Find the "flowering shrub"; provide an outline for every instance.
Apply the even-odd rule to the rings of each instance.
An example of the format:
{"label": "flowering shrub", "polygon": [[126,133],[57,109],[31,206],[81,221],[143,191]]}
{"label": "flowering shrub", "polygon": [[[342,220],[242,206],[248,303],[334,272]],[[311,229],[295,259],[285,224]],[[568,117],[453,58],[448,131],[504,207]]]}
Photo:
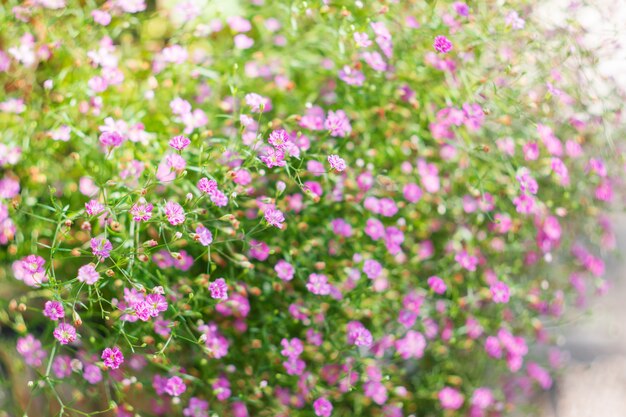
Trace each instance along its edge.
{"label": "flowering shrub", "polygon": [[[110,0],[102,4],[56,0],[5,3],[0,15],[0,75],[4,88],[0,95],[0,236],[3,286],[11,293],[0,301],[2,327],[15,333],[13,345],[30,377],[31,396],[45,395],[57,415],[280,416],[501,416],[513,409],[519,395],[551,386],[551,374],[563,361],[544,325],[563,315],[569,300],[582,305],[587,292],[607,290],[600,250],[614,246],[610,223],[602,207],[613,200],[621,154],[605,137],[617,117],[609,108],[596,112],[578,70],[593,63],[590,55],[575,43],[575,28],[547,33],[532,21],[529,3],[386,1],[263,1],[207,3],[192,0],[156,5],[139,0]],[[9,412],[38,414],[26,402],[3,405]]]}

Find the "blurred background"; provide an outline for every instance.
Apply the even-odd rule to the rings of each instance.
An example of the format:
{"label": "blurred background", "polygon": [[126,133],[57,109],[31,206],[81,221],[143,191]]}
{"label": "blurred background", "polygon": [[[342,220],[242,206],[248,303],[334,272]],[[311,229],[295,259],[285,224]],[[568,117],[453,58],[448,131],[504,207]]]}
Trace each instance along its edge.
{"label": "blurred background", "polygon": [[[588,311],[581,311],[579,315],[573,314],[569,322],[553,330],[560,338],[561,347],[570,354],[570,363],[558,378],[552,390],[538,399],[542,405],[542,417],[595,417],[599,416],[616,417],[626,416],[626,255],[626,213],[615,213],[612,218],[617,238],[617,251],[607,259],[607,277],[612,284],[606,295],[590,298],[587,305]],[[598,61],[598,73],[590,72],[586,76],[592,80],[598,100],[597,105],[601,106],[615,95],[606,80],[612,79],[622,90],[626,91],[626,0],[596,0],[584,1],[548,0],[537,13],[538,20],[550,27],[564,26],[571,22],[582,25],[587,33],[583,40],[584,44],[596,52]]]}

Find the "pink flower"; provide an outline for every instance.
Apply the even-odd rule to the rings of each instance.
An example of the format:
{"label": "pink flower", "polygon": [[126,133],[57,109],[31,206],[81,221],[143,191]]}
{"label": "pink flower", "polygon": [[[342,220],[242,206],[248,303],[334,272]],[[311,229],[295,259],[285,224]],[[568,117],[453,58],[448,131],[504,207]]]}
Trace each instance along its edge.
{"label": "pink flower", "polygon": [[357,346],[362,346],[367,347],[371,346],[373,342],[373,338],[371,332],[365,328],[363,324],[357,321],[352,321],[347,324],[347,335],[348,343]]}
{"label": "pink flower", "polygon": [[85,203],[85,210],[88,215],[93,216],[97,215],[104,211],[105,210],[105,206],[97,201],[98,200],[90,200],[89,202]]}
{"label": "pink flower", "polygon": [[401,357],[406,360],[410,358],[418,359],[422,357],[424,353],[426,346],[426,340],[422,334],[416,331],[409,330],[404,338],[398,339],[395,343],[396,350]]}
{"label": "pink flower", "polygon": [[110,256],[110,252],[113,248],[112,245],[108,239],[102,237],[100,238],[92,238],[90,242],[91,248],[94,255],[100,258],[107,258]]}
{"label": "pink flower", "polygon": [[282,150],[268,147],[265,151],[265,154],[260,156],[261,161],[265,163],[268,168],[281,167],[286,165],[286,161],[284,160],[285,156],[284,152]]}
{"label": "pink flower", "polygon": [[283,129],[273,130],[269,136],[268,141],[273,147],[279,150],[285,150],[287,143],[289,139],[287,132]]}
{"label": "pink flower", "polygon": [[325,275],[313,273],[309,275],[308,282],[306,285],[307,290],[316,295],[326,295],[330,294],[331,289],[328,283],[328,279]]}
{"label": "pink flower", "polygon": [[254,44],[254,40],[246,35],[244,34],[239,34],[234,37],[234,43],[236,48],[239,49],[247,49],[251,48]]}
{"label": "pink flower", "polygon": [[105,348],[102,353],[101,358],[103,361],[106,368],[113,369],[118,369],[124,361],[124,357],[122,353],[119,348],[115,346],[116,347],[110,348]]}
{"label": "pink flower", "polygon": [[492,300],[496,303],[508,303],[510,296],[510,290],[508,286],[504,283],[499,280],[490,286],[490,291],[492,296]]}
{"label": "pink flower", "polygon": [[208,417],[209,402],[196,397],[191,397],[187,407],[183,409],[183,417]]}
{"label": "pink flower", "polygon": [[437,36],[434,41],[433,46],[436,51],[444,54],[449,52],[453,47],[452,43],[444,36]]}
{"label": "pink flower", "polygon": [[183,380],[178,376],[173,376],[167,380],[165,387],[165,392],[170,395],[174,397],[178,397],[179,396],[186,391],[186,386]]}
{"label": "pink flower", "polygon": [[176,150],[181,151],[187,147],[188,147],[191,142],[187,137],[180,135],[182,136],[176,136],[171,139],[169,143],[169,146]]}
{"label": "pink flower", "polygon": [[44,268],[45,261],[42,257],[35,255],[29,255],[15,262],[12,265],[13,274],[16,279],[22,281],[27,285],[33,287],[38,287],[43,283],[49,281]]}
{"label": "pink flower", "polygon": [[377,261],[375,260],[369,259],[364,262],[363,271],[369,279],[374,279],[378,277],[381,273],[383,268],[381,264]]}
{"label": "pink flower", "polygon": [[331,110],[329,112],[325,122],[324,123],[324,128],[330,131],[330,135],[334,137],[344,137],[349,135],[352,130],[349,119],[343,110],[337,110],[336,112]]}
{"label": "pink flower", "polygon": [[43,359],[47,356],[46,351],[42,349],[42,343],[31,334],[29,334],[24,337],[18,338],[16,348],[17,352],[23,357],[24,361],[27,365],[36,367],[42,365]]}
{"label": "pink flower", "polygon": [[279,260],[274,268],[279,278],[285,281],[289,281],[293,279],[295,270],[291,264],[284,260]]}
{"label": "pink flower", "polygon": [[313,404],[315,415],[319,417],[330,417],[333,411],[333,407],[331,403],[326,398],[322,397],[316,400]]}
{"label": "pink flower", "polygon": [[445,387],[439,391],[438,396],[441,406],[445,409],[456,410],[460,408],[463,404],[464,400],[464,396],[460,392],[453,388],[449,387]]}
{"label": "pink flower", "polygon": [[213,282],[209,284],[209,290],[213,299],[225,300],[228,299],[228,295],[227,291],[228,289],[226,282],[223,278],[219,278]]}
{"label": "pink flower", "polygon": [[403,191],[404,198],[411,203],[417,203],[421,199],[422,195],[422,191],[420,187],[414,183],[409,183],[404,186]]}
{"label": "pink flower", "polygon": [[43,314],[47,317],[54,321],[56,321],[64,317],[64,311],[63,307],[61,303],[57,301],[47,301],[44,306]]}
{"label": "pink flower", "polygon": [[91,285],[95,284],[100,278],[100,276],[93,264],[88,264],[79,268],[78,273],[77,279],[81,282]]}
{"label": "pink flower", "polygon": [[428,284],[434,292],[438,294],[442,294],[446,292],[447,287],[444,281],[439,277],[435,276],[431,276],[428,280]]}
{"label": "pink flower", "polygon": [[145,204],[135,203],[128,212],[133,216],[133,220],[137,222],[146,221],[150,220],[152,216],[153,205],[149,203]]}
{"label": "pink flower", "polygon": [[164,207],[164,212],[170,224],[174,226],[181,224],[185,221],[186,216],[183,208],[177,203],[172,201],[168,201]]}
{"label": "pink flower", "polygon": [[303,343],[300,339],[296,338],[292,338],[290,342],[286,337],[281,340],[281,344],[284,348],[281,350],[281,354],[286,357],[291,358],[295,358],[299,357],[302,353],[304,349]]}
{"label": "pink flower", "polygon": [[111,21],[111,16],[108,12],[100,10],[94,10],[90,13],[96,23],[101,24],[99,25],[105,26],[109,25]]}
{"label": "pink flower", "polygon": [[490,407],[494,402],[494,397],[492,391],[488,388],[481,387],[476,389],[473,394],[471,400],[472,407],[474,407],[480,410],[484,410]]}
{"label": "pink flower", "polygon": [[265,211],[264,217],[266,221],[267,221],[269,225],[274,226],[282,230],[283,223],[285,220],[283,213],[279,210],[271,207],[268,207]]}
{"label": "pink flower", "polygon": [[212,234],[209,229],[205,227],[202,225],[198,225],[195,231],[196,233],[196,237],[200,244],[204,246],[208,246],[213,242],[213,238]]}
{"label": "pink flower", "polygon": [[345,160],[336,155],[329,155],[328,157],[328,161],[332,168],[339,172],[341,172],[345,170],[346,169],[346,165]]}
{"label": "pink flower", "polygon": [[95,384],[99,383],[102,379],[102,375],[101,371],[99,367],[93,364],[87,364],[84,369],[83,374],[84,379],[91,384]]}
{"label": "pink flower", "polygon": [[365,80],[365,76],[362,72],[347,65],[345,65],[338,73],[339,78],[347,84],[353,86],[362,86]]}
{"label": "pink flower", "polygon": [[76,329],[72,325],[65,323],[60,323],[53,333],[54,337],[58,340],[60,344],[65,345],[74,342],[76,339]]}
{"label": "pink flower", "polygon": [[121,145],[123,140],[122,136],[118,132],[114,131],[105,131],[99,136],[99,140],[102,145],[106,147],[117,147]]}

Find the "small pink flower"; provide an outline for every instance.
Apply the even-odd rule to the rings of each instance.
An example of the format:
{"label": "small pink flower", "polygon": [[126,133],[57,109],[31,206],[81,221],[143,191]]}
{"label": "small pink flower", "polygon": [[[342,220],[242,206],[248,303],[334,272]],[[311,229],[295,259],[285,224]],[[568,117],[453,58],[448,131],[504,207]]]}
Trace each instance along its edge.
{"label": "small pink flower", "polygon": [[105,238],[92,238],[90,242],[91,248],[94,255],[100,258],[107,258],[110,256],[110,252],[113,248],[109,240]]}
{"label": "small pink flower", "polygon": [[186,218],[184,210],[178,203],[172,201],[168,201],[164,207],[164,212],[170,224],[174,226],[181,224],[185,221]]}
{"label": "small pink flower", "polygon": [[119,348],[115,346],[116,347],[110,348],[105,348],[102,353],[101,358],[103,361],[106,368],[113,369],[118,369],[124,361],[124,357],[122,353]]}
{"label": "small pink flower", "polygon": [[100,278],[100,276],[93,264],[88,264],[79,268],[77,278],[80,282],[84,282],[88,285],[92,285],[96,283]]}
{"label": "small pink flower", "polygon": [[441,405],[444,409],[456,410],[460,408],[463,404],[464,400],[464,396],[460,392],[453,388],[449,387],[445,387],[438,393],[438,397]]}
{"label": "small pink flower", "polygon": [[223,278],[219,278],[213,282],[209,284],[209,290],[213,299],[225,300],[228,299],[228,286]]}
{"label": "small pink flower", "polygon": [[325,275],[313,273],[309,275],[308,283],[306,285],[307,290],[316,295],[326,295],[330,294],[331,288],[328,283],[328,279]]}
{"label": "small pink flower", "polygon": [[291,264],[284,260],[279,260],[274,268],[279,278],[285,281],[289,281],[293,279],[295,270]]}
{"label": "small pink flower", "polygon": [[188,147],[191,142],[187,137],[180,135],[182,136],[176,136],[171,139],[169,143],[169,146],[176,150],[180,151]]}
{"label": "small pink flower", "polygon": [[364,262],[363,271],[367,276],[370,279],[374,279],[378,277],[381,273],[382,271],[382,266],[378,261],[370,259],[369,259]]}
{"label": "small pink flower", "polygon": [[150,220],[152,216],[153,205],[149,203],[145,204],[135,203],[128,212],[133,216],[133,220],[137,222],[146,221]]}
{"label": "small pink flower", "polygon": [[316,400],[313,404],[315,415],[319,417],[330,417],[333,411],[333,407],[331,403],[326,398],[322,397]]}
{"label": "small pink flower", "polygon": [[91,14],[95,22],[103,26],[106,26],[110,24],[111,20],[111,16],[108,12],[100,10],[92,10]]}
{"label": "small pink flower", "polygon": [[444,36],[437,36],[434,41],[433,46],[436,51],[445,54],[449,52],[453,47],[452,43]]}
{"label": "small pink flower", "polygon": [[105,206],[97,201],[98,200],[90,200],[89,202],[85,203],[85,210],[88,215],[93,216],[97,215],[104,211],[105,210]]}
{"label": "small pink flower", "polygon": [[508,286],[504,283],[500,281],[496,281],[493,285],[490,286],[490,291],[492,296],[492,300],[496,303],[508,303],[510,296],[510,290]]}
{"label": "small pink flower", "polygon": [[198,225],[195,231],[196,233],[197,239],[200,243],[200,244],[204,246],[208,246],[213,242],[213,238],[212,234],[209,229],[205,227],[202,225]]}
{"label": "small pink flower", "polygon": [[287,132],[283,129],[273,130],[269,136],[268,141],[273,147],[279,150],[285,150],[287,143],[289,139]]}
{"label": "small pink flower", "polygon": [[439,277],[435,276],[431,276],[428,280],[428,284],[434,292],[438,294],[442,294],[446,292],[447,287],[444,281]]}
{"label": "small pink flower", "polygon": [[53,333],[54,337],[58,340],[60,344],[65,345],[74,342],[76,339],[76,329],[72,325],[65,323],[60,323]]}
{"label": "small pink flower", "polygon": [[64,311],[63,307],[61,303],[57,301],[46,301],[43,312],[44,315],[54,321],[56,321],[64,317]]}
{"label": "small pink flower", "polygon": [[178,397],[179,396],[186,391],[186,386],[184,382],[181,378],[177,376],[173,376],[167,380],[165,387],[165,392],[170,395],[174,397]]}
{"label": "small pink flower", "polygon": [[121,145],[123,141],[122,136],[118,132],[112,131],[106,131],[99,136],[99,140],[102,145],[106,147],[117,147]]}
{"label": "small pink flower", "polygon": [[336,155],[329,155],[327,159],[332,168],[339,172],[343,172],[346,168],[346,165],[345,160]]}
{"label": "small pink flower", "polygon": [[269,225],[274,226],[281,229],[285,220],[283,213],[280,210],[270,207],[265,210],[264,218],[265,218]]}

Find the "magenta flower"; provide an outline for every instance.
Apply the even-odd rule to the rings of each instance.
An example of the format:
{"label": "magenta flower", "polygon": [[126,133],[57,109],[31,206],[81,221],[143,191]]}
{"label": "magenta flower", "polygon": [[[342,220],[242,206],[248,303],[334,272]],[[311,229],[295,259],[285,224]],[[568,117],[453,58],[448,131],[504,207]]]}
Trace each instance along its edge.
{"label": "magenta flower", "polygon": [[490,291],[492,296],[492,300],[496,303],[508,303],[510,296],[510,290],[508,286],[504,283],[499,280],[490,286]]}
{"label": "magenta flower", "polygon": [[286,165],[286,161],[284,160],[285,156],[284,152],[282,150],[268,147],[265,151],[265,154],[260,156],[261,161],[265,163],[268,168],[281,167]]}
{"label": "magenta flower", "polygon": [[53,335],[59,342],[59,343],[63,345],[71,343],[75,341],[77,336],[76,330],[72,325],[65,323],[60,323],[54,331]]}
{"label": "magenta flower", "polygon": [[313,404],[315,415],[319,417],[330,417],[333,411],[333,407],[331,403],[326,398],[322,397],[316,400]]}
{"label": "magenta flower", "polygon": [[18,338],[16,348],[17,352],[21,355],[27,365],[35,367],[42,365],[44,359],[47,355],[46,351],[42,349],[42,343],[31,334],[29,334],[24,337]]}
{"label": "magenta flower", "polygon": [[283,348],[281,351],[282,355],[289,358],[296,358],[300,356],[304,350],[304,346],[301,340],[297,338],[293,338],[290,340],[284,338],[280,341]]}
{"label": "magenta flower", "polygon": [[291,264],[284,260],[279,260],[274,268],[279,278],[285,281],[289,281],[293,279],[295,271],[294,267]]}
{"label": "magenta flower", "polygon": [[168,201],[165,205],[163,210],[170,224],[174,226],[181,224],[185,221],[186,218],[184,210],[178,203],[172,201]]}
{"label": "magenta flower", "polygon": [[149,203],[145,204],[135,203],[128,212],[133,216],[133,220],[137,222],[146,221],[150,220],[152,216],[153,205]]}
{"label": "magenta flower", "polygon": [[228,299],[228,286],[223,278],[218,278],[213,282],[209,284],[209,290],[213,299],[224,300]]}
{"label": "magenta flower", "polygon": [[88,264],[79,268],[78,273],[77,279],[81,282],[91,285],[95,284],[100,278],[100,276],[93,264]]}
{"label": "magenta flower", "polygon": [[195,231],[196,233],[196,238],[200,243],[200,244],[204,246],[208,246],[213,242],[213,238],[212,234],[209,229],[205,227],[202,225],[198,225]]}
{"label": "magenta flower", "polygon": [[103,361],[106,368],[113,369],[118,369],[124,361],[124,357],[120,349],[116,346],[112,348],[105,348],[102,353],[101,358]]}
{"label": "magenta flower", "polygon": [[88,215],[93,216],[97,215],[104,211],[105,210],[105,206],[97,201],[98,200],[90,200],[89,202],[85,203],[85,210]]}
{"label": "magenta flower", "polygon": [[452,410],[456,410],[460,408],[463,404],[464,400],[464,396],[460,392],[453,388],[449,387],[445,387],[439,391],[438,396],[442,408]]}
{"label": "magenta flower", "polygon": [[289,139],[287,132],[283,129],[278,129],[280,130],[275,130],[271,132],[268,139],[268,143],[278,150],[285,150],[287,144]]}
{"label": "magenta flower", "polygon": [[117,147],[121,145],[123,141],[123,137],[119,133],[115,131],[105,131],[99,136],[99,140],[102,145],[106,147]]}
{"label": "magenta flower", "polygon": [[422,334],[416,331],[409,330],[404,338],[398,339],[395,343],[396,350],[401,357],[406,360],[410,358],[418,359],[422,357],[424,353],[426,346],[426,340]]}
{"label": "magenta flower", "polygon": [[337,110],[336,112],[331,110],[328,115],[324,123],[324,128],[330,131],[330,135],[334,137],[343,137],[347,136],[351,133],[352,129],[350,122],[347,116],[343,110]]}
{"label": "magenta flower", "polygon": [[183,409],[183,417],[208,417],[209,402],[196,397],[190,397],[187,407]]}
{"label": "magenta flower", "polygon": [[274,226],[282,230],[283,223],[285,220],[283,213],[279,210],[272,207],[268,207],[265,211],[264,217],[266,221],[267,221],[269,225]]}
{"label": "magenta flower", "polygon": [[357,321],[352,321],[347,324],[347,339],[348,343],[357,346],[362,346],[367,347],[371,346],[373,342],[373,338],[370,331],[365,328],[363,324]]}
{"label": "magenta flower", "polygon": [[345,65],[338,73],[339,78],[347,84],[353,86],[362,86],[365,80],[365,76],[362,72],[347,65]]}
{"label": "magenta flower", "polygon": [[165,392],[170,395],[174,397],[178,397],[186,391],[186,386],[183,380],[178,376],[173,376],[167,380],[165,387]]}
{"label": "magenta flower", "polygon": [[83,374],[83,378],[88,382],[93,385],[98,383],[103,380],[101,371],[99,367],[93,364],[87,364],[84,368]]}
{"label": "magenta flower", "polygon": [[108,239],[104,238],[92,238],[90,242],[91,248],[94,255],[100,258],[108,258],[112,249],[113,249],[112,245]]}
{"label": "magenta flower", "polygon": [[66,355],[59,355],[55,357],[52,366],[52,370],[57,378],[62,379],[69,377],[72,373],[71,358]]}
{"label": "magenta flower", "polygon": [[33,287],[39,287],[43,283],[49,281],[44,268],[45,261],[42,257],[35,255],[29,255],[17,261],[12,264],[13,275],[17,279],[24,282],[27,285]]}
{"label": "magenta flower", "polygon": [[43,314],[47,317],[54,321],[56,321],[64,317],[65,315],[63,307],[61,303],[57,301],[47,301],[44,306]]}
{"label": "magenta flower", "polygon": [[436,51],[444,54],[449,52],[453,47],[452,43],[444,36],[437,36],[434,41],[433,46]]}
{"label": "magenta flower", "polygon": [[336,155],[329,155],[327,159],[331,167],[337,171],[340,172],[344,171],[346,169],[346,165],[345,160],[340,157]]}
{"label": "magenta flower", "polygon": [[191,142],[187,137],[180,135],[182,136],[176,136],[171,139],[169,143],[169,146],[176,150],[181,151],[187,147],[188,147]]}
{"label": "magenta flower", "polygon": [[330,294],[331,288],[328,283],[328,279],[325,275],[313,273],[309,275],[308,282],[306,285],[307,290],[316,295],[326,295]]}
{"label": "magenta flower", "polygon": [[447,287],[444,281],[439,277],[435,276],[431,276],[428,280],[428,284],[433,291],[438,294],[442,294],[446,292]]}
{"label": "magenta flower", "polygon": [[383,268],[381,264],[377,261],[375,260],[369,259],[364,262],[363,271],[369,279],[374,279],[378,277],[381,273]]}

